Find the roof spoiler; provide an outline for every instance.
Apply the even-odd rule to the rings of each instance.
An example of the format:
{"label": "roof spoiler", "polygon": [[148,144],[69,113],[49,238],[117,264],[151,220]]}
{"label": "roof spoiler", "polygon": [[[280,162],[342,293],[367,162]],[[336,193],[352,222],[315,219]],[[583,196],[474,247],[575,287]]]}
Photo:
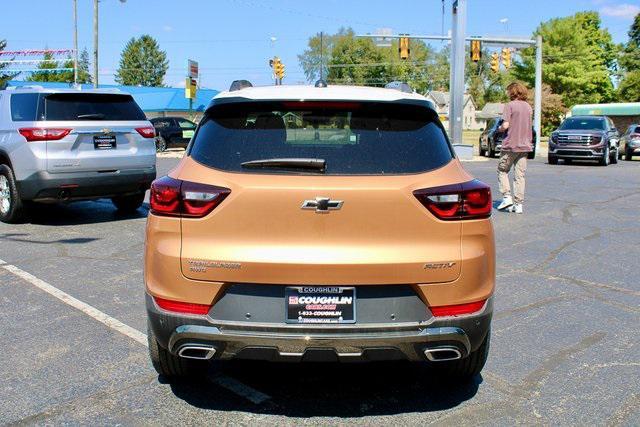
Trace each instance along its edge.
{"label": "roof spoiler", "polygon": [[249,87],[253,87],[253,86],[250,81],[246,80],[236,80],[232,82],[230,86],[229,91],[236,91]]}
{"label": "roof spoiler", "polygon": [[385,88],[398,90],[402,92],[409,93],[414,93],[414,91],[408,83],[399,81],[393,81],[385,85]]}

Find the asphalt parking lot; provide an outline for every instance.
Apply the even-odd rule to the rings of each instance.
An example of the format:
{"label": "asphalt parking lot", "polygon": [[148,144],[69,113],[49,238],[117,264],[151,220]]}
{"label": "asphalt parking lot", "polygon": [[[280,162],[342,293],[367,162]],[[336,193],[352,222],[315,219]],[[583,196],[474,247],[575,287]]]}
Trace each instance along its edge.
{"label": "asphalt parking lot", "polygon": [[[432,379],[423,368],[401,363],[342,365],[287,365],[247,362],[226,364],[195,383],[170,384],[157,376],[148,359],[144,338],[146,333],[142,276],[142,256],[146,210],[127,217],[117,215],[108,200],[39,208],[30,224],[0,225],[0,314],[2,341],[0,356],[0,423],[39,424],[259,424],[377,424],[512,425],[516,423],[575,425],[640,425],[640,283],[638,272],[640,253],[640,160],[604,167],[589,165],[548,165],[541,159],[529,162],[525,216],[494,212],[498,255],[497,288],[490,357],[481,378],[462,386]],[[495,159],[465,165],[477,177],[492,185],[496,199]],[[160,174],[177,164],[177,158],[158,159]]]}

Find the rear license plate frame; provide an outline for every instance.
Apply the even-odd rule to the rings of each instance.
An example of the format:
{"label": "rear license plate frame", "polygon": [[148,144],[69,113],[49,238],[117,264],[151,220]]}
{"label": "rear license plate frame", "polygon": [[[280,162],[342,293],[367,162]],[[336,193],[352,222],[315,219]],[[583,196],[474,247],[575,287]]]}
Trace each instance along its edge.
{"label": "rear license plate frame", "polygon": [[94,135],[93,137],[94,149],[99,150],[108,150],[117,148],[117,143],[115,135]]}
{"label": "rear license plate frame", "polygon": [[[285,322],[291,324],[355,324],[357,319],[356,310],[356,288],[352,286],[350,287],[338,286],[319,286],[290,286],[285,288]],[[300,301],[301,297],[317,298],[312,302]],[[322,300],[323,296],[327,300]]]}

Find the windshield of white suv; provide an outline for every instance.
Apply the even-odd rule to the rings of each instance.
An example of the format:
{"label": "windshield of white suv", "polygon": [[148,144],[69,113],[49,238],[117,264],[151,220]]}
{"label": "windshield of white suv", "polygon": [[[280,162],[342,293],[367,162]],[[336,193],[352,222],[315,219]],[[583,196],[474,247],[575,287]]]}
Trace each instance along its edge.
{"label": "windshield of white suv", "polygon": [[605,120],[601,118],[567,118],[562,124],[559,129],[562,130],[605,130]]}
{"label": "windshield of white suv", "polygon": [[[316,101],[285,101],[281,102],[245,102],[216,105],[208,110],[193,141],[189,154],[198,162],[221,170],[250,173],[281,173],[321,159],[323,168],[314,168],[326,174],[403,174],[424,172],[446,165],[454,156],[435,112],[423,106],[396,103]],[[313,173],[313,168],[306,167],[295,172]]]}

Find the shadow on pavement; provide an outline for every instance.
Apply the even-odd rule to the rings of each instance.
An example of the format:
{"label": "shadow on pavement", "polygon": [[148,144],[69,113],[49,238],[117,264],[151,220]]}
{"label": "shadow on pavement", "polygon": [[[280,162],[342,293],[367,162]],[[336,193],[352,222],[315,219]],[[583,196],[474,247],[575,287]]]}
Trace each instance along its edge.
{"label": "shadow on pavement", "polygon": [[117,211],[113,205],[109,200],[98,200],[96,201],[89,201],[77,202],[66,204],[36,204],[30,208],[28,222],[32,223],[30,224],[55,226],[78,225],[110,222],[140,218],[144,218],[148,215],[149,207],[146,203],[134,213],[126,214]]}
{"label": "shadow on pavement", "polygon": [[[466,383],[456,383],[452,380],[436,379],[435,372],[425,366],[406,362],[384,362],[359,364],[313,363],[292,364],[245,361],[233,361],[223,365],[216,370],[270,396],[263,404],[256,405],[209,380],[194,383],[178,382],[171,384],[171,389],[176,396],[191,405],[203,409],[238,411],[299,417],[353,417],[436,411],[452,408],[475,396],[482,381],[481,375]],[[217,374],[212,372],[211,378]]]}

